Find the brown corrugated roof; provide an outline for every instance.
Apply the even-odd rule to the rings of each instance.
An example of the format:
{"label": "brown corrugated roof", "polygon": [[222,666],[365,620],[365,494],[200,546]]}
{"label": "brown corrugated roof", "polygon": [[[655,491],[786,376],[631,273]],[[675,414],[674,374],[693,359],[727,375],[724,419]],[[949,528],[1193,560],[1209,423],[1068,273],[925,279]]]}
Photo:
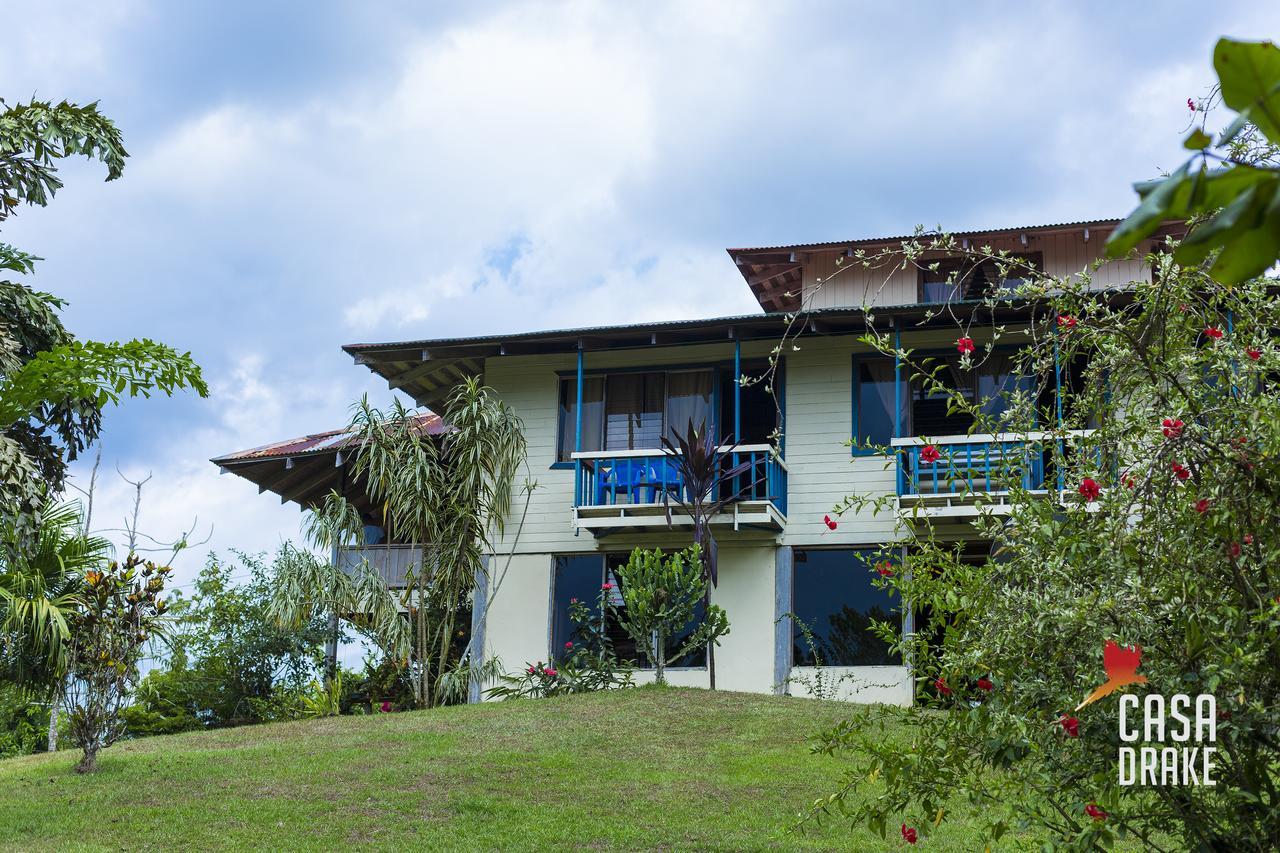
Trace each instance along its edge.
{"label": "brown corrugated roof", "polygon": [[[865,246],[899,242],[939,233],[930,231],[919,234],[913,234],[812,243],[755,247],[731,248],[725,250],[731,255],[742,253],[832,249],[853,246]],[[1111,228],[1119,225],[1122,220],[1112,218],[1056,223],[945,232],[956,237],[969,237],[1070,228]]]}
{"label": "brown corrugated roof", "polygon": [[[276,442],[255,448],[231,453],[211,459],[213,463],[220,465],[288,458],[341,450],[355,444],[357,440],[352,436],[349,428],[342,428]],[[431,411],[414,416],[413,420],[424,433],[431,435],[443,433],[446,428],[440,416]]]}

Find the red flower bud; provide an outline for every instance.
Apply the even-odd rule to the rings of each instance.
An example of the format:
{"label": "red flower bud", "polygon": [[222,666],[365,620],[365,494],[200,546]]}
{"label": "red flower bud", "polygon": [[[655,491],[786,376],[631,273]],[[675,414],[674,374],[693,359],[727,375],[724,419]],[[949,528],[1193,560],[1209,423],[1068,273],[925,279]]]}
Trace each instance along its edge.
{"label": "red flower bud", "polygon": [[986,692],[990,692],[994,687],[993,683],[990,679],[983,677],[977,680],[976,684],[977,688]]}
{"label": "red flower bud", "polygon": [[918,837],[917,830],[913,827],[909,827],[904,823],[901,827],[901,833],[904,840],[909,844],[913,845],[917,843]]}
{"label": "red flower bud", "polygon": [[1188,98],[1187,103],[1188,109],[1192,112],[1196,112],[1196,104],[1192,98]]}
{"label": "red flower bud", "polygon": [[567,641],[564,645],[565,650],[566,649],[572,649],[574,645],[572,641]]}
{"label": "red flower bud", "polygon": [[1108,816],[1106,812],[1095,804],[1088,804],[1085,808],[1085,813],[1090,817],[1096,821],[1102,821]]}
{"label": "red flower bud", "polygon": [[1232,558],[1237,558],[1241,555],[1242,549],[1240,543],[1232,542],[1229,547],[1229,553]]}
{"label": "red flower bud", "polygon": [[1194,507],[1196,512],[1203,515],[1210,507],[1210,500],[1202,498],[1195,503]]}
{"label": "red flower bud", "polygon": [[837,522],[828,515],[824,515],[823,521],[826,526],[831,530],[836,530],[838,526]]}
{"label": "red flower bud", "polygon": [[1223,336],[1223,332],[1215,326],[1211,325],[1204,328],[1204,334],[1208,337],[1214,340],[1220,340]]}
{"label": "red flower bud", "polygon": [[951,695],[952,690],[940,676],[935,680],[934,685],[935,689],[942,695]]}
{"label": "red flower bud", "polygon": [[1246,348],[1246,355],[1252,360],[1256,361],[1260,359],[1261,355],[1261,351],[1257,348],[1253,347]]}
{"label": "red flower bud", "polygon": [[1064,716],[1059,719],[1059,722],[1067,736],[1073,738],[1079,738],[1079,719],[1073,716]]}

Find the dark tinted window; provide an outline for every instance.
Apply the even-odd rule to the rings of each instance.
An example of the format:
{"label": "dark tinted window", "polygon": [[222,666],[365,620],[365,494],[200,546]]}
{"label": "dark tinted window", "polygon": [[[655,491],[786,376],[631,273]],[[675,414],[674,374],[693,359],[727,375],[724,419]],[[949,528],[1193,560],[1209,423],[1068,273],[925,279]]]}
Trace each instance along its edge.
{"label": "dark tinted window", "polygon": [[824,666],[864,666],[898,664],[900,660],[879,637],[869,630],[872,620],[896,622],[899,618],[897,603],[887,591],[875,588],[871,582],[878,576],[873,566],[881,558],[876,551],[854,549],[798,550],[794,551],[793,574],[793,612],[797,618],[804,621],[813,635],[815,649],[811,649],[798,627],[794,633],[793,663],[798,666],[815,666],[815,650]]}
{"label": "dark tinted window", "polygon": [[[896,394],[894,360],[881,356],[857,356],[855,360],[855,416],[854,433],[860,444],[888,445],[894,436],[895,419],[893,410],[896,396],[905,409],[905,400]],[[904,416],[902,427],[905,433],[907,426]]]}

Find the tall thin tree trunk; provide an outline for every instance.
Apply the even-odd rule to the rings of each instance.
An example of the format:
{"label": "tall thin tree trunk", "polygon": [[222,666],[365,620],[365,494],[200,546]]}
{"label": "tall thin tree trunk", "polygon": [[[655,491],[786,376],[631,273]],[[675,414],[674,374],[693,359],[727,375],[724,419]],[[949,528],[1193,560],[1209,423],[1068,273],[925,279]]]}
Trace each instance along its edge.
{"label": "tall thin tree trunk", "polygon": [[50,715],[47,739],[47,751],[51,753],[56,752],[57,748],[58,717],[62,691],[62,685],[60,680],[55,686],[50,708]]}
{"label": "tall thin tree trunk", "polygon": [[337,666],[337,652],[339,633],[339,621],[336,612],[329,615],[328,634],[326,638],[325,663],[325,678],[326,684],[331,684],[336,676]]}

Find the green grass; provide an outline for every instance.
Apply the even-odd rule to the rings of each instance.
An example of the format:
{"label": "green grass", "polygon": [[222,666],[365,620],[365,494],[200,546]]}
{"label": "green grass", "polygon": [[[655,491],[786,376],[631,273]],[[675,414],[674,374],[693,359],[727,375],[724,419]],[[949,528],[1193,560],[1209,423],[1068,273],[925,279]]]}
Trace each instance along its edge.
{"label": "green grass", "polygon": [[[522,700],[419,712],[286,723],[152,738],[118,744],[101,754],[98,774],[80,778],[71,771],[77,753],[65,752],[0,761],[0,845],[9,848],[321,849],[339,847],[462,849],[782,849],[901,850],[907,846],[895,834],[887,839],[838,823],[787,834],[812,799],[834,790],[843,763],[809,753],[806,737],[849,714],[849,705],[790,698],[682,689],[643,688],[545,700]],[[982,849],[960,813],[919,846],[937,851]]]}

